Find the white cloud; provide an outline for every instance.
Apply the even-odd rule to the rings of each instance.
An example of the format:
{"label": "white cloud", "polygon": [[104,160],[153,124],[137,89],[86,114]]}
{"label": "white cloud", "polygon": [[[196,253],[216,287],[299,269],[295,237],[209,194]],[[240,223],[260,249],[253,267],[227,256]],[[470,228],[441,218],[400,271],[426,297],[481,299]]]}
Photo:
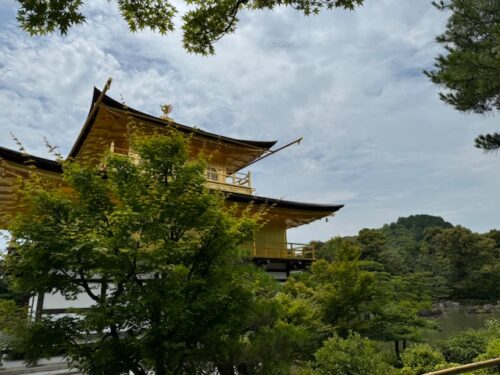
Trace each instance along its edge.
{"label": "white cloud", "polygon": [[92,0],[87,5],[88,23],[71,31],[67,37],[54,36],[31,38],[15,26],[16,1],[7,0],[0,7],[0,62],[0,145],[13,147],[8,131],[14,131],[32,152],[45,155],[42,138],[46,136],[67,152],[75,139],[88,111],[93,86],[102,86],[109,75],[114,79],[110,94],[117,98],[123,97],[130,106],[155,114],[162,103],[173,103],[175,120],[231,136],[259,139],[279,139],[284,143],[304,135],[303,142],[252,166],[258,194],[306,201],[346,203],[346,207],[327,223],[315,223],[290,232],[293,240],[325,239],[338,234],[352,234],[364,227],[376,227],[405,215],[420,213],[435,214],[478,231],[500,226],[498,192],[500,188],[498,157],[483,154],[472,147],[473,136],[498,128],[493,117],[463,116],[439,101],[437,91],[421,72],[430,68],[439,49],[433,38],[444,28],[445,18],[426,1],[388,0],[369,2],[354,12],[334,11],[306,18],[290,9],[244,14],[237,32],[217,43],[217,56],[203,58],[183,52],[179,32],[165,38],[150,32],[129,34],[112,1]]}

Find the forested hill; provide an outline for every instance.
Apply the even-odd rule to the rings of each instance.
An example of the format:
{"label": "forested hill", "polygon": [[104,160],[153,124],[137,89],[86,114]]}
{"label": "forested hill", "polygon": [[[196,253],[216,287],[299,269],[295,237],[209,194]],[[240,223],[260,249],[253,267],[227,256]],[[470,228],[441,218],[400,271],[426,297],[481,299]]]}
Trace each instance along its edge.
{"label": "forested hill", "polygon": [[406,217],[400,217],[396,222],[389,224],[385,224],[382,229],[387,238],[395,238],[411,236],[416,240],[420,240],[424,238],[424,232],[430,228],[452,228],[453,226],[451,223],[447,222],[441,217],[422,214],[420,215],[413,215]]}
{"label": "forested hill", "polygon": [[[408,217],[400,218],[394,222],[377,229],[361,229],[356,237],[345,237],[344,240],[355,242],[361,249],[361,259],[380,263],[385,271],[393,275],[420,274],[428,283],[435,300],[444,299],[500,300],[500,230],[492,230],[483,234],[475,233],[463,226],[454,226],[440,217],[428,215],[413,215]],[[335,238],[323,243],[318,243],[318,257],[334,261],[337,242]]]}

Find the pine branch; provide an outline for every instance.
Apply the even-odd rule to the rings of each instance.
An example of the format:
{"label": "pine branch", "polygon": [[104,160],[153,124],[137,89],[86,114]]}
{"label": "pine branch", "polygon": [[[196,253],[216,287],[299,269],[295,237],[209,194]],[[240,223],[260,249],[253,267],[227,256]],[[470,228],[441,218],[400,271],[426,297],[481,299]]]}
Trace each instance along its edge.
{"label": "pine branch", "polygon": [[479,135],[475,140],[475,147],[485,150],[487,152],[498,151],[500,148],[500,133],[488,133],[490,134]]}

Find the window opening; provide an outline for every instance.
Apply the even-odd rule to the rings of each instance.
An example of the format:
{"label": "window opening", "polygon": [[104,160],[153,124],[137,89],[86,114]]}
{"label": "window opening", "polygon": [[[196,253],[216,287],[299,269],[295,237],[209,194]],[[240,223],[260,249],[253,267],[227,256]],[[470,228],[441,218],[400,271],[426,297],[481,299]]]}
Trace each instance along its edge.
{"label": "window opening", "polygon": [[213,181],[218,181],[218,173],[217,169],[212,167],[208,167],[207,170],[207,179]]}

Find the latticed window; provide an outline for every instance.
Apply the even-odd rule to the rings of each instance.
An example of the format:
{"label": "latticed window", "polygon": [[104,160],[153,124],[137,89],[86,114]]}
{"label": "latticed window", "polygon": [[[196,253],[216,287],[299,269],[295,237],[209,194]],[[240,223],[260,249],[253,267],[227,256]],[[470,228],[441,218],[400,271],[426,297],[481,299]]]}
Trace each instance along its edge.
{"label": "latticed window", "polygon": [[208,167],[207,170],[207,179],[213,181],[218,181],[218,173],[217,169],[212,167]]}

